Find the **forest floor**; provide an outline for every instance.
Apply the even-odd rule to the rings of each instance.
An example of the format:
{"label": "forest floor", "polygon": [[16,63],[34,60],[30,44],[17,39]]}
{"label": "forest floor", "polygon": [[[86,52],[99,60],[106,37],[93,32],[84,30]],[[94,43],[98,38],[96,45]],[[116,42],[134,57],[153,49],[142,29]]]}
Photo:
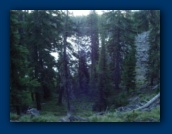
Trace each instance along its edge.
{"label": "forest floor", "polygon": [[143,105],[147,102],[157,94],[157,91],[152,90],[148,89],[150,90],[145,90],[129,97],[128,98],[128,102],[129,102],[126,106],[122,106],[115,109],[114,107],[108,109],[104,112],[97,113],[93,112],[92,111],[92,107],[93,103],[89,102],[82,101],[76,102],[73,103],[75,108],[75,110],[70,118],[74,119],[71,121],[66,115],[66,110],[65,106],[58,106],[56,101],[52,100],[42,105],[42,111],[40,112],[40,116],[36,117],[30,117],[32,116],[26,114],[19,116],[13,113],[10,113],[10,121],[13,122],[160,122],[160,98],[151,105],[141,110],[133,110]]}

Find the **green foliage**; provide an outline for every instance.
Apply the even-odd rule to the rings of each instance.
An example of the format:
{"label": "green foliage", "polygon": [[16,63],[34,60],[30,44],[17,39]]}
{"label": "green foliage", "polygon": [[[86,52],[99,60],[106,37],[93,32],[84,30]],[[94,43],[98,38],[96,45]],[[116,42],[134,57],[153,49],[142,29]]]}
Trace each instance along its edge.
{"label": "green foliage", "polygon": [[51,113],[57,116],[60,115],[65,115],[67,110],[66,110],[65,106],[62,105],[62,106],[57,105],[57,102],[54,100],[52,100],[45,103],[47,104],[43,105],[42,106],[42,110],[41,114],[44,115],[46,115],[48,112],[50,114]]}
{"label": "green foliage", "polygon": [[136,62],[135,52],[135,48],[131,48],[133,49],[128,51],[130,52],[127,54],[125,59],[124,60],[123,66],[122,79],[122,83],[125,87],[125,89],[126,89],[128,93],[133,90],[135,90],[136,82],[135,84],[136,79],[135,81],[136,74],[135,70]]}
{"label": "green foliage", "polygon": [[[42,105],[41,116],[31,118],[27,115],[21,116],[20,121],[24,121],[28,122],[32,121],[37,122],[56,122],[59,117],[66,114],[66,102],[62,106],[57,106],[57,100],[59,100],[63,103],[63,97],[68,98],[68,104],[72,102],[78,93],[80,98],[84,96],[87,97],[82,104],[76,105],[77,112],[83,112],[83,116],[91,116],[90,120],[95,121],[103,121],[107,122],[116,121],[142,121],[149,120],[148,114],[136,111],[133,113],[126,113],[122,117],[116,113],[109,113],[103,116],[92,116],[92,112],[90,110],[93,103],[98,107],[99,111],[105,110],[109,107],[113,106],[112,111],[118,107],[128,105],[128,97],[132,92],[136,91],[135,82],[136,74],[135,70],[136,62],[136,49],[134,43],[136,34],[145,31],[150,31],[149,37],[150,47],[148,54],[149,54],[148,69],[146,76],[148,81],[152,85],[159,83],[160,79],[160,12],[157,10],[148,10],[133,12],[129,10],[111,10],[98,17],[95,11],[91,11],[89,15],[84,17],[72,17],[73,22],[69,16],[65,14],[65,11],[53,10],[39,10],[25,11],[14,10],[10,12],[10,57],[11,55],[10,64],[10,109],[16,109],[17,114],[21,114],[21,111],[31,105],[40,110]],[[76,45],[78,45],[78,50],[73,48],[73,44],[68,42],[67,38],[70,37],[76,37]],[[57,52],[59,56],[57,60],[50,54],[53,52]],[[17,119],[16,115],[10,114],[10,118]],[[78,88],[83,91],[81,96],[78,92]],[[147,101],[149,97],[146,98],[143,94],[142,99]],[[90,39],[84,39],[84,37],[88,37]],[[87,102],[89,97],[91,102]],[[83,106],[87,105],[88,109]],[[41,103],[45,101],[45,105]],[[57,67],[56,71],[53,69]],[[142,80],[140,84],[144,83]]]}
{"label": "green foliage", "polygon": [[[82,117],[84,117],[88,118],[89,122],[159,122],[160,120],[160,107],[156,107],[156,108],[152,110],[149,112],[134,111],[123,113],[112,112],[108,112],[103,115],[95,115],[97,114],[89,113],[81,114]],[[60,118],[64,117],[62,116],[58,116],[54,115],[51,113],[46,113],[46,114],[38,116],[39,117],[32,117],[29,115],[22,115],[19,119],[19,116],[12,114],[10,114],[10,119],[13,120],[18,120],[20,122],[58,122]]]}
{"label": "green foliage", "polygon": [[105,22],[104,18],[101,18],[100,31],[101,43],[101,47],[99,55],[99,59],[97,69],[98,80],[97,84],[98,90],[98,99],[94,106],[94,109],[99,109],[99,111],[101,111],[106,110],[107,104],[108,106],[107,101],[107,97],[109,93],[108,86],[107,81],[108,83],[108,74],[107,70],[108,70],[107,62],[107,58],[106,53],[107,53],[106,49],[105,38],[105,29],[102,27],[104,26],[103,22]]}
{"label": "green foliage", "polygon": [[33,122],[58,122],[58,118],[56,116],[50,115],[43,115],[45,116],[34,117],[30,120]]}
{"label": "green foliage", "polygon": [[153,92],[155,93],[150,93],[150,91],[148,95],[148,93],[142,93],[138,94],[139,98],[140,98],[141,102],[146,103],[147,102],[157,94],[158,93]]}
{"label": "green foliage", "polygon": [[134,112],[132,112],[125,114],[123,118],[125,118],[125,121],[128,122],[134,122],[137,117],[138,117],[139,113],[132,111]]}
{"label": "green foliage", "polygon": [[30,86],[28,83],[30,80],[31,79],[29,75],[29,63],[27,59],[29,52],[22,38],[21,31],[25,29],[22,27],[22,22],[20,22],[19,17],[21,15],[20,11],[11,11],[10,28],[11,28],[10,39],[10,53],[11,57],[10,66],[11,71],[10,74],[11,78],[10,85],[10,97],[11,107],[16,107],[17,113],[18,114],[20,114],[20,109],[24,106],[26,106],[30,104],[29,92]]}
{"label": "green foliage", "polygon": [[40,87],[41,86],[39,82],[35,79],[31,80],[28,82],[28,85],[30,85],[31,89],[35,89]]}
{"label": "green foliage", "polygon": [[19,97],[21,101],[21,105],[30,106],[32,101],[31,98],[30,92],[26,91],[22,91],[19,95]]}
{"label": "green foliage", "polygon": [[25,115],[19,116],[21,117],[17,120],[20,122],[58,122],[60,118],[66,115],[66,111],[67,111],[65,107],[63,106],[58,106],[56,101],[54,100],[50,100],[52,101],[48,101],[43,105],[42,106],[42,110],[40,112],[40,116],[35,117],[31,117],[31,115]]}
{"label": "green foliage", "polygon": [[91,55],[90,59],[91,59],[90,80],[90,84],[91,90],[97,90],[97,87],[96,80],[98,76],[97,75],[97,69],[96,69],[98,62],[99,54],[98,56],[99,52],[99,38],[98,23],[98,17],[95,11],[93,9],[88,16],[87,20],[89,21],[87,21],[89,28],[89,35],[91,42]]}
{"label": "green foliage", "polygon": [[133,111],[120,114],[115,112],[111,112],[107,113],[104,115],[99,115],[101,116],[96,115],[90,116],[89,119],[90,122],[159,122],[160,120],[160,107],[158,107],[149,112]]}
{"label": "green foliage", "polygon": [[49,114],[45,115],[36,117],[32,117],[29,115],[24,115],[20,117],[18,121],[21,122],[58,122],[59,119],[60,118],[51,114]]}
{"label": "green foliage", "polygon": [[160,120],[160,107],[158,107],[149,112],[131,111],[133,112],[126,113],[123,115],[124,121],[127,122],[159,122]]}
{"label": "green foliage", "polygon": [[128,97],[126,92],[123,92],[118,95],[117,96],[115,99],[115,103],[116,107],[124,106],[128,104]]}
{"label": "green foliage", "polygon": [[123,38],[125,41],[127,45],[126,44],[126,48],[124,52],[124,58],[122,68],[122,75],[121,73],[122,80],[122,84],[129,94],[132,90],[135,90],[135,85],[136,85],[135,81],[136,74],[135,70],[136,64],[136,48],[134,40],[135,40],[135,33],[131,32],[134,31],[133,22],[134,24],[132,17],[132,13],[128,11],[126,11],[126,15],[124,19],[124,23],[126,31],[123,36]]}
{"label": "green foliage", "polygon": [[11,113],[10,111],[10,120],[18,120],[19,119],[19,115],[18,115],[14,113]]}
{"label": "green foliage", "polygon": [[86,118],[91,116],[95,113],[94,112],[87,110],[88,111],[85,110],[83,111],[78,113],[77,115],[78,115],[82,117],[86,117]]}
{"label": "green foliage", "polygon": [[89,117],[89,122],[123,122],[123,119],[119,117],[118,118],[118,114],[114,112],[108,112],[110,113],[106,113],[105,115],[99,115],[101,116],[97,115],[94,115]]}
{"label": "green foliage", "polygon": [[134,120],[137,122],[160,122],[160,107],[158,107],[154,109],[150,112],[146,112],[139,114],[141,113],[137,113],[140,115]]}
{"label": "green foliage", "polygon": [[148,54],[149,54],[148,65],[148,70],[146,76],[147,79],[151,86],[152,86],[160,82],[160,11],[158,10],[149,10],[149,17],[150,25],[149,42],[150,44]]}
{"label": "green foliage", "polygon": [[31,117],[30,115],[22,115],[19,119],[20,122],[32,122]]}
{"label": "green foliage", "polygon": [[122,106],[126,106],[128,103],[128,95],[126,91],[123,91],[119,93],[112,91],[110,91],[111,95],[109,95],[107,99],[107,103],[109,108],[109,110],[113,110],[117,108]]}
{"label": "green foliage", "polygon": [[148,19],[149,10],[142,10],[138,11],[133,14],[133,18],[134,22],[135,32],[136,30],[138,34],[139,33],[144,32],[149,30],[149,17]]}

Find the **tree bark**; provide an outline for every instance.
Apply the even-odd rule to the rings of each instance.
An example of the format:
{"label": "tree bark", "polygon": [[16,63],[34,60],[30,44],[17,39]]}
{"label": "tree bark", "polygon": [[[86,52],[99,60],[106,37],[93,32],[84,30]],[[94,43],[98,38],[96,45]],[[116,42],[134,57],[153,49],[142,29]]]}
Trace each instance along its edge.
{"label": "tree bark", "polygon": [[19,115],[21,114],[20,107],[18,106],[16,106],[16,110],[18,116]]}
{"label": "tree bark", "polygon": [[62,88],[61,86],[59,94],[58,103],[60,106],[62,103],[62,101],[64,90],[63,86]]}
{"label": "tree bark", "polygon": [[68,62],[66,49],[67,47],[67,39],[68,33],[67,35],[68,31],[66,30],[68,30],[67,26],[68,28],[68,9],[67,12],[65,23],[65,27],[64,40],[64,54],[63,52],[64,56],[64,74],[63,85],[64,89],[66,92],[67,107],[67,113],[68,115],[71,111],[70,100],[69,96],[70,98],[69,93],[69,84],[68,86],[69,82],[68,83],[69,79],[68,74],[69,76],[68,71]]}
{"label": "tree bark", "polygon": [[35,100],[33,91],[31,94],[32,102],[36,101]]}
{"label": "tree bark", "polygon": [[35,94],[37,109],[40,110],[41,110],[41,102],[40,95],[37,91]]}

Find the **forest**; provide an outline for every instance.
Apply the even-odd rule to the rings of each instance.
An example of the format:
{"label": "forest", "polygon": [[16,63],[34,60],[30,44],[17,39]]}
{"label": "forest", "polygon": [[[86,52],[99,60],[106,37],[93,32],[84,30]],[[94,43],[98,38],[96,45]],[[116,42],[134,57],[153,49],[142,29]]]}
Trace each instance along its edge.
{"label": "forest", "polygon": [[74,16],[70,10],[11,10],[10,13],[10,106],[10,122],[160,122],[160,10],[103,10],[102,14],[98,14],[96,10],[90,10],[89,15]]}

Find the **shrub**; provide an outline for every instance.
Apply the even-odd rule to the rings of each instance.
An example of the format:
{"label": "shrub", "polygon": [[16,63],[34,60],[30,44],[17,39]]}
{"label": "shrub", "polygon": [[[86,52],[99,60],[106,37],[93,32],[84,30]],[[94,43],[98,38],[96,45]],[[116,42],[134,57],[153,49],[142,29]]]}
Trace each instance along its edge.
{"label": "shrub", "polygon": [[58,117],[53,115],[48,114],[46,115],[35,117],[34,117],[30,120],[33,122],[58,122],[59,118]]}
{"label": "shrub", "polygon": [[134,111],[130,112],[129,112],[124,115],[123,118],[125,122],[135,122],[135,119],[138,117],[139,113]]}
{"label": "shrub", "polygon": [[97,115],[94,115],[90,117],[89,116],[89,121],[92,122],[122,122],[123,121],[121,117],[120,119],[117,114],[114,112],[110,112],[104,115],[99,115],[101,116]]}
{"label": "shrub", "polygon": [[140,114],[135,120],[135,121],[140,122],[159,122],[160,120],[160,107],[159,106],[155,108],[149,112],[140,112]]}
{"label": "shrub", "polygon": [[159,122],[160,120],[160,107],[158,107],[154,109],[149,112],[136,111],[132,111],[124,113],[111,112],[107,113],[104,115],[94,115],[89,117],[89,121],[92,122]]}
{"label": "shrub", "polygon": [[29,115],[24,115],[20,117],[19,122],[31,122],[31,116]]}
{"label": "shrub", "polygon": [[19,115],[18,115],[14,113],[10,113],[10,120],[18,120],[19,119]]}
{"label": "shrub", "polygon": [[125,92],[121,92],[123,93],[119,93],[117,97],[116,95],[115,101],[115,105],[116,107],[125,106],[128,104],[128,100],[127,93]]}

